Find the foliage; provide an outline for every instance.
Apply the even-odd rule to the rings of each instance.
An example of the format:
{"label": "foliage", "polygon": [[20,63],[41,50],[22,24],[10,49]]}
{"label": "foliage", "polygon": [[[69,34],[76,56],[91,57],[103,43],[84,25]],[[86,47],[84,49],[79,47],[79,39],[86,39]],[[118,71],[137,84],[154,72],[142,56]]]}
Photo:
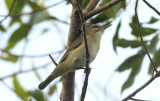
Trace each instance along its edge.
{"label": "foliage", "polygon": [[[129,47],[133,49],[138,49],[137,53],[131,56],[130,56],[119,65],[116,70],[118,72],[123,72],[130,69],[130,73],[127,79],[124,83],[122,87],[121,92],[132,86],[136,77],[139,73],[140,72],[144,57],[146,56],[146,52],[143,47],[142,44],[138,30],[137,23],[135,16],[134,14],[131,19],[131,22],[128,24],[131,29],[131,33],[126,33],[124,34],[129,34],[133,36],[135,38],[131,40],[123,38],[119,38],[120,34],[120,30],[122,29],[122,22],[123,18],[121,15],[125,12],[127,5],[127,0],[123,0],[123,1],[108,9],[98,14],[90,19],[89,20],[90,25],[93,24],[100,24],[105,25],[109,23],[112,23],[118,19],[118,23],[116,27],[113,39],[113,48],[116,53],[118,52],[117,47],[125,48]],[[44,22],[51,21],[56,21],[61,23],[68,24],[66,21],[63,21],[54,16],[50,14],[47,10],[43,9],[45,7],[43,3],[39,3],[34,0],[14,0],[16,1],[10,16],[11,17],[7,27],[3,24],[1,22],[0,26],[0,30],[3,34],[5,33],[17,23],[19,27],[12,32],[5,47],[4,48],[6,52],[2,51],[2,55],[0,57],[1,60],[10,62],[17,63],[19,57],[11,54],[7,54],[7,52],[9,53],[13,49],[21,42],[28,38],[34,26],[35,26]],[[155,63],[155,60],[157,69],[160,65],[160,59],[159,57],[157,58],[160,48],[158,45],[159,41],[159,36],[158,29],[153,28],[149,27],[145,27],[144,25],[151,25],[159,21],[160,20],[154,17],[151,17],[150,21],[141,24],[142,37],[145,39],[147,37],[153,37],[149,39],[144,41],[150,54],[153,56],[152,58]],[[40,91],[36,89],[31,91],[28,91],[23,88],[18,79],[17,76],[13,76],[13,84],[15,93],[23,100],[27,101],[30,97],[38,101],[47,101],[47,97]],[[52,85],[48,91],[48,96],[54,94],[57,88],[57,83],[61,81],[59,81]],[[8,10],[9,11],[12,5],[13,0],[5,0],[5,3]],[[38,80],[41,80],[39,73],[33,67],[33,72],[36,76]],[[101,0],[100,4],[97,6],[99,7],[107,3],[112,0]],[[23,15],[25,7],[30,7],[28,8],[32,10],[29,14],[25,14]],[[151,64],[150,64],[148,68],[148,72],[151,76],[153,69],[153,68]],[[89,0],[85,0],[84,2],[83,9],[86,7],[89,2]],[[23,16],[24,16],[26,15],[28,20],[26,21],[23,20]],[[43,31],[43,33],[47,32],[48,31],[45,27]]]}

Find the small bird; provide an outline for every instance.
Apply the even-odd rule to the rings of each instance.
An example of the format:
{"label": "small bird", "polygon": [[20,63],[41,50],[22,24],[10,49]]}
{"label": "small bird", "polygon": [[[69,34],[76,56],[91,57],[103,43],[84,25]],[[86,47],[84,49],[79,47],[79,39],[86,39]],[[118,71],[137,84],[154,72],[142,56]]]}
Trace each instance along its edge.
{"label": "small bird", "polygon": [[[59,62],[54,70],[43,82],[39,84],[39,89],[41,90],[43,89],[56,78],[63,75],[64,74],[86,66],[86,55],[85,42],[82,34],[80,37],[75,40],[67,50]],[[91,27],[89,27],[86,31],[86,36],[88,48],[90,56],[90,63],[94,60],[99,50],[100,44],[101,36],[104,30],[110,26],[111,25],[105,26],[95,25]]]}

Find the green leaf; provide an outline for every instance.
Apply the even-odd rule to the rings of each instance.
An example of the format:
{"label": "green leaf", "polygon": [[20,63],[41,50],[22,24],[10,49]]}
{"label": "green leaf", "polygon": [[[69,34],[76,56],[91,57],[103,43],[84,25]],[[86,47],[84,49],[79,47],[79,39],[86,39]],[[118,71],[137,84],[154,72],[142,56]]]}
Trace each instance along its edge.
{"label": "green leaf", "polygon": [[48,93],[48,95],[51,95],[56,91],[57,87],[57,83],[53,85],[52,85],[49,90]]}
{"label": "green leaf", "polygon": [[117,52],[116,49],[116,45],[117,47],[116,41],[118,40],[118,36],[121,25],[121,21],[120,21],[117,27],[115,34],[113,38],[113,47],[115,52]]}
{"label": "green leaf", "polygon": [[134,82],[135,78],[140,71],[142,63],[144,56],[145,55],[139,54],[132,56],[133,59],[131,64],[130,65],[131,72],[128,78],[123,85],[121,91],[122,92],[126,89],[130,87],[130,85],[131,87]]}
{"label": "green leaf", "polygon": [[[115,45],[118,46],[125,48],[128,47],[134,48],[141,47],[142,46],[142,42],[141,41],[133,40],[132,41],[123,39],[119,39],[115,41]],[[145,43],[146,43],[146,42],[145,41]]]}
{"label": "green leaf", "polygon": [[[26,4],[28,0],[16,0],[13,8],[11,14],[12,15],[21,13],[22,9],[23,9],[25,4]],[[5,0],[8,10],[9,11],[11,7],[13,2],[15,1],[12,0]],[[18,10],[17,8],[18,6]]]}
{"label": "green leaf", "polygon": [[35,90],[31,91],[28,91],[29,95],[33,97],[36,101],[47,101],[43,93],[39,90]]}
{"label": "green leaf", "polygon": [[27,101],[27,100],[29,96],[28,92],[25,91],[19,82],[16,76],[13,76],[13,81],[14,89],[17,94],[22,100]]}
{"label": "green leaf", "polygon": [[[132,18],[132,22],[130,24],[131,30],[132,28],[132,33],[131,31],[132,35],[133,35],[137,37],[140,37],[139,34],[137,23],[136,18],[134,15]],[[158,30],[156,29],[149,28],[143,27],[141,25],[141,30],[142,36],[145,36],[150,35],[156,32]]]}
{"label": "green leaf", "polygon": [[160,20],[158,19],[157,19],[154,17],[152,17],[148,23],[148,24],[152,24]]}
{"label": "green leaf", "polygon": [[122,72],[128,69],[134,68],[137,64],[137,62],[138,62],[143,59],[141,58],[144,57],[145,54],[138,54],[140,53],[137,54],[132,56],[126,59],[116,70],[116,71],[121,72]]}
{"label": "green leaf", "polygon": [[7,51],[11,49],[20,41],[28,35],[30,29],[30,25],[28,24],[24,24],[22,25],[14,32],[13,33],[10,37],[8,43],[8,44],[5,49],[6,51],[7,49]]}
{"label": "green leaf", "polygon": [[39,10],[45,7],[44,6],[39,4],[39,3],[31,1],[28,2],[28,3],[30,7],[31,7],[33,11],[35,11],[33,15],[30,17],[32,17],[31,20],[32,24],[37,24],[45,20],[47,20],[47,19],[49,16],[48,12],[45,10]]}
{"label": "green leaf", "polygon": [[106,21],[108,19],[107,15],[103,12],[99,14],[98,15],[98,16],[94,18],[91,19],[91,23],[94,24],[95,24]]}
{"label": "green leaf", "polygon": [[[158,68],[160,66],[160,55],[159,52],[160,52],[160,49],[159,49],[155,52],[155,54],[154,54],[152,59],[155,64],[156,68]],[[148,69],[148,74],[150,74],[151,75],[153,71],[153,67],[152,64],[150,62],[149,69]],[[157,57],[157,56],[159,56]],[[159,54],[159,55],[158,54]],[[156,60],[157,59],[157,60]],[[156,63],[155,62],[156,62]]]}
{"label": "green leaf", "polygon": [[[126,1],[124,0],[119,3],[115,5],[117,6],[114,6],[110,8],[109,8],[103,12],[98,14],[96,17],[91,19],[91,23],[95,24],[103,22],[108,22],[109,19],[114,18],[116,17],[118,12],[120,9],[124,9],[126,4]],[[112,0],[102,0],[101,4],[99,6],[105,5],[106,4]]]}
{"label": "green leaf", "polygon": [[54,20],[65,24],[69,25],[69,23],[65,21],[63,21],[59,19],[54,16],[49,16],[48,15],[47,20]]}
{"label": "green leaf", "polygon": [[33,71],[35,75],[38,79],[38,80],[42,81],[42,80],[38,72],[34,66],[34,63],[33,65]]}
{"label": "green leaf", "polygon": [[2,25],[1,23],[0,25],[0,31],[5,32],[6,30]]}
{"label": "green leaf", "polygon": [[[116,14],[120,12],[117,12],[121,9],[124,9],[126,5],[126,0],[124,0],[122,1],[117,4],[115,5],[117,6],[114,6],[110,8],[109,8],[103,12],[106,14],[107,18],[111,19],[109,18],[114,18],[118,15]],[[101,4],[99,5],[101,6],[106,4],[112,0],[102,0]]]}
{"label": "green leaf", "polygon": [[156,47],[159,40],[158,38],[159,34],[158,34],[156,35],[152,38],[152,39],[150,44],[147,48],[149,52],[150,53],[154,54],[156,51]]}
{"label": "green leaf", "polygon": [[[28,0],[16,0],[14,6],[10,15],[14,15],[19,14],[21,13],[24,7]],[[12,18],[10,24],[9,23],[10,26],[14,24],[16,22],[22,23],[21,22],[21,18]],[[14,0],[5,0],[8,10],[9,11],[11,7]],[[17,8],[18,6],[18,10]]]}
{"label": "green leaf", "polygon": [[18,57],[13,55],[6,55],[8,56],[4,55],[3,57],[3,53],[0,57],[2,60],[9,61],[10,62],[14,62],[14,63],[18,61]]}
{"label": "green leaf", "polygon": [[91,0],[85,0],[83,4],[83,9],[85,9],[88,4],[90,1]]}

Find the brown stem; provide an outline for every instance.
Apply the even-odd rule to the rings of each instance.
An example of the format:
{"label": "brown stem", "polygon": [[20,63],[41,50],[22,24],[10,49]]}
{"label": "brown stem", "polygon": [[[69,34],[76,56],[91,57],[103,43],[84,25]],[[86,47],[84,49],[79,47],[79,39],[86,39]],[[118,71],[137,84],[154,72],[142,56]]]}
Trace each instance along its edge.
{"label": "brown stem", "polygon": [[135,10],[135,14],[137,22],[138,30],[141,40],[141,41],[146,52],[150,61],[151,62],[155,72],[157,73],[158,72],[155,65],[152,60],[147,48],[145,44],[143,39],[141,30],[138,16],[137,11],[138,4],[138,0],[136,0]]}
{"label": "brown stem", "polygon": [[87,6],[84,10],[83,13],[85,14],[93,10],[97,5],[99,1],[100,0],[90,0],[89,4]]}
{"label": "brown stem", "polygon": [[143,89],[149,85],[153,80],[160,76],[160,71],[157,73],[152,77],[144,84],[132,93],[122,100],[122,101],[126,101],[130,99]]}
{"label": "brown stem", "polygon": [[[70,47],[70,46],[74,40],[80,36],[81,30],[81,22],[78,10],[76,3],[76,0],[71,0],[72,8],[71,20],[69,32],[68,39],[67,48]],[[60,100],[63,101],[74,101],[74,84],[75,72],[70,72],[68,73],[64,75],[63,74],[62,81],[62,87],[61,96]],[[78,1],[80,4],[80,6],[82,6],[83,0],[78,0]]]}
{"label": "brown stem", "polygon": [[113,6],[122,1],[124,0],[113,0],[108,3],[100,7],[96,8],[96,9],[89,12],[84,15],[84,19],[86,20],[99,13]]}
{"label": "brown stem", "polygon": [[152,9],[159,15],[160,15],[160,12],[155,8],[151,5],[145,0],[142,0]]}

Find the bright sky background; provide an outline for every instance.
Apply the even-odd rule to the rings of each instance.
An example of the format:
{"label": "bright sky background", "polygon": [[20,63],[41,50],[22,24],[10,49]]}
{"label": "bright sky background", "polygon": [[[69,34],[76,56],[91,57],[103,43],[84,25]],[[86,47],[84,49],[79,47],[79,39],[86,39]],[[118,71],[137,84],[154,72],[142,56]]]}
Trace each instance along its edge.
{"label": "bright sky background", "polygon": [[[112,39],[114,35],[116,25],[119,19],[117,19],[110,28],[106,29],[102,37],[100,50],[94,62],[90,65],[93,69],[91,71],[89,78],[89,82],[88,89],[85,101],[106,101],[107,98],[107,101],[118,101],[125,97],[146,82],[150,77],[147,73],[149,61],[147,56],[143,63],[143,67],[141,71],[137,77],[132,87],[126,90],[121,95],[121,88],[123,84],[127,78],[130,71],[128,71],[121,73],[113,73],[116,68],[121,63],[128,57],[136,53],[138,49],[124,48],[117,48],[118,52],[117,55],[114,51],[112,45]],[[25,54],[30,55],[36,55],[48,53],[55,51],[55,52],[61,50],[67,41],[67,35],[69,26],[61,23],[55,22],[44,22],[34,27],[29,37],[29,40],[32,40],[27,46]],[[160,84],[160,80],[158,77],[153,83],[137,94],[135,98],[143,99],[147,99],[155,101],[159,101],[160,99],[159,93],[160,89],[159,84]],[[131,21],[130,18],[134,13],[134,4],[135,0],[132,0],[127,7],[127,11],[120,17],[123,17],[123,27],[120,32],[120,38],[134,39],[134,37],[129,34],[131,30],[127,24]],[[59,5],[49,9],[48,10],[52,15],[64,21],[69,22],[70,18],[71,10],[71,5],[67,5],[63,3]],[[32,90],[37,89],[37,87],[40,82],[33,73],[27,73],[18,75],[20,82],[26,90]],[[156,18],[160,18],[156,13],[149,8],[140,0],[139,7],[140,22],[144,22],[148,21],[151,16],[155,16]],[[13,63],[7,62],[0,60],[0,66],[1,68],[0,77],[10,74],[19,70],[20,63],[19,62],[15,64]],[[0,84],[0,99],[3,101],[22,101],[19,98],[1,83]],[[36,67],[44,64],[51,60],[48,56],[43,58],[32,58],[34,59],[27,58],[23,59],[23,70],[31,68],[33,61]],[[76,71],[76,81],[78,85],[75,95],[75,101],[78,101],[82,86],[84,78],[84,74],[82,70]],[[0,34],[0,48],[4,47],[7,41],[8,36],[20,25],[16,24],[5,34]],[[40,73],[43,80],[50,74],[55,67],[53,63],[51,66],[47,67],[47,70],[43,69],[39,70],[39,74]],[[22,50],[24,45],[24,40],[15,47],[12,53],[18,54],[22,54]],[[0,15],[4,15],[8,13],[6,13],[6,8],[4,5],[4,0],[0,1],[0,8],[1,10]],[[151,4],[159,10],[160,0],[152,0]],[[61,84],[59,84],[57,94],[55,94],[53,98],[58,101],[61,89]],[[39,38],[40,33],[42,28],[49,28],[49,31]],[[48,6],[55,3],[60,0],[47,0],[45,5]],[[9,79],[3,80],[12,88],[12,78],[7,78]],[[7,27],[9,27],[4,24],[9,22],[10,18],[1,23]],[[108,95],[105,96],[111,96],[104,98],[104,89],[106,90]],[[159,28],[160,22],[152,26],[158,28]],[[29,10],[27,6],[24,11],[28,12]],[[53,55],[54,59],[57,55]],[[28,19],[24,17],[25,21]],[[60,58],[56,60],[58,62]],[[46,92],[46,90],[43,91]],[[54,97],[57,96],[57,98]],[[46,88],[47,89],[50,87]],[[78,96],[77,94],[78,91]]]}

